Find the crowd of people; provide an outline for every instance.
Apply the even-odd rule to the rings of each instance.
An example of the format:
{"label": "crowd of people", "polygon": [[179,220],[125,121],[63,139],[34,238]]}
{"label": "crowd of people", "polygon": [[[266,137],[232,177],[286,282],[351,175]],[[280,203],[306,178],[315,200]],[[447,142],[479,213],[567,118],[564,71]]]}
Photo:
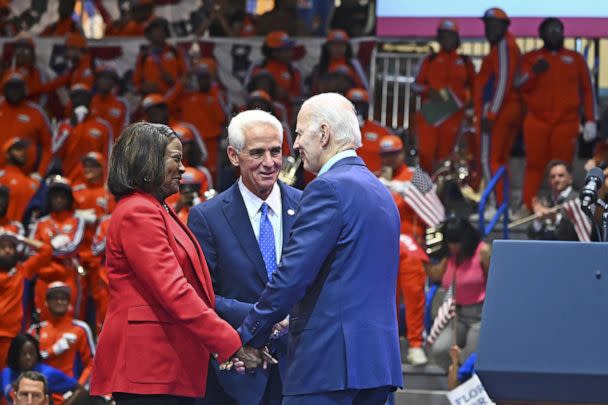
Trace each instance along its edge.
{"label": "crowd of people", "polygon": [[[130,165],[140,164],[142,184],[121,183],[122,191],[106,187],[112,151],[130,122],[142,121],[169,126],[179,138],[184,167],[178,192],[162,198],[200,242],[211,275],[217,314],[235,329],[243,323],[278,265],[302,192],[275,179],[287,155],[303,154],[310,145],[297,140],[303,130],[295,125],[302,99],[315,94],[338,93],[349,99],[357,115],[361,139],[357,154],[390,191],[400,215],[400,256],[398,262],[397,303],[405,303],[405,333],[408,343],[407,362],[417,366],[428,363],[427,355],[447,370],[475,353],[491,250],[468,220],[445,213],[440,203],[434,206],[432,182],[420,168],[407,167],[403,139],[369,117],[368,70],[354,56],[347,31],[329,30],[312,77],[304,77],[293,62],[296,42],[287,31],[269,31],[263,40],[263,60],[253,62],[243,83],[249,95],[244,105],[234,105],[218,73],[218,60],[189,55],[167,41],[172,31],[168,20],[154,16],[152,2],[139,1],[126,18],[108,26],[108,35],[145,36],[145,44],[138,56],[128,84],[111,66],[96,63],[79,28],[72,23],[73,2],[60,1],[60,20],[42,34],[65,36],[67,70],[48,82],[37,65],[35,44],[29,36],[17,37],[1,78],[0,197],[0,361],[4,401],[14,401],[42,383],[56,403],[76,403],[87,394],[98,335],[104,328],[110,293],[105,242],[113,209],[129,186],[144,190],[158,179],[146,177],[146,161],[146,149],[120,158]],[[413,89],[430,108],[449,102],[456,106],[448,116],[433,120],[421,110],[415,113],[420,167],[430,173],[452,154],[467,119],[476,126],[472,149],[480,168],[490,174],[507,163],[516,135],[523,130],[526,158],[523,205],[536,216],[529,229],[531,239],[589,240],[591,229],[564,202],[576,199],[570,168],[580,131],[588,143],[597,136],[597,102],[588,68],[582,55],[564,48],[565,26],[556,18],[545,19],[538,30],[545,47],[522,56],[509,28],[510,21],[503,9],[491,8],[482,16],[491,50],[476,73],[470,58],[458,53],[460,39],[455,21],[442,20],[436,32],[440,50],[423,59]],[[280,363],[255,385],[255,399],[221,369],[220,359],[210,359],[207,393],[219,403],[280,400],[282,383],[279,370],[286,343],[277,337],[276,356]],[[429,284],[442,285],[456,306],[456,329],[442,325],[433,331],[425,320],[425,293]],[[447,245],[443,255],[429,258],[424,251],[426,228],[441,225]],[[216,21],[222,29],[253,35],[263,32],[250,26],[228,26],[220,18]],[[295,185],[301,188],[313,180],[312,174],[299,172]],[[545,171],[551,191],[547,199],[538,196]],[[120,97],[126,90],[137,95],[138,105],[130,105]],[[600,147],[595,158],[587,164],[606,168]],[[62,88],[70,97],[63,105],[55,93]],[[424,348],[426,331],[433,336],[431,349]],[[275,324],[278,336],[288,322],[284,320]],[[249,117],[241,112],[252,110],[263,115]],[[261,244],[272,233],[271,246]],[[497,201],[505,198],[497,188]],[[214,189],[225,192],[216,199]],[[1,29],[8,33],[10,20]],[[223,234],[232,227],[235,234]]]}

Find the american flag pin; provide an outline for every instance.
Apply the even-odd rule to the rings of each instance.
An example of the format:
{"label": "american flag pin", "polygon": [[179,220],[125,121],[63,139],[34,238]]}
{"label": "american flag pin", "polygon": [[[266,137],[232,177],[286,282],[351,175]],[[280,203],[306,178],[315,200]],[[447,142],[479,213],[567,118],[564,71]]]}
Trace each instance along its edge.
{"label": "american flag pin", "polygon": [[289,216],[293,216],[295,213],[296,212],[292,209],[288,209],[287,212],[287,213]]}

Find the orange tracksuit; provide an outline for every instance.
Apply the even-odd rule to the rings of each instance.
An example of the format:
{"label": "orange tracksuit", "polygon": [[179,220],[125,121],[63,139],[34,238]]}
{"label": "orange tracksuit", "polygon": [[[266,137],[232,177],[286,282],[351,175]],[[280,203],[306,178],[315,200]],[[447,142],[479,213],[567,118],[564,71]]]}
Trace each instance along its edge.
{"label": "orange tracksuit", "polygon": [[[140,52],[137,57],[133,77],[133,82],[136,88],[139,90],[143,83],[152,83],[156,84],[158,93],[164,94],[176,83],[180,80],[187,70],[186,61],[184,56],[180,49],[170,45],[166,45],[158,55],[150,49],[145,50]],[[169,83],[164,80],[161,74],[163,71],[167,73],[171,76],[173,83]]]}
{"label": "orange tracksuit", "polygon": [[330,60],[327,71],[330,72],[334,71],[340,67],[346,66],[348,69],[348,75],[353,81],[355,85],[354,87],[368,89],[368,86],[364,71],[363,70],[357,59],[352,59],[348,61],[344,58],[338,58]]}
{"label": "orange tracksuit", "polygon": [[405,305],[405,317],[407,333],[407,338],[409,347],[422,347],[423,341],[424,319],[425,291],[426,273],[425,273],[422,260],[414,256],[408,255],[408,250],[416,248],[414,240],[407,235],[402,234],[400,239],[400,252],[397,299],[401,298]]}
{"label": "orange tracksuit", "polygon": [[104,182],[97,184],[93,184],[86,182],[75,185],[73,188],[73,192],[75,204],[75,208],[83,210],[94,209],[98,219],[110,213],[113,207],[114,203],[113,197],[106,188]]}
{"label": "orange tracksuit", "polygon": [[415,91],[422,95],[422,102],[427,101],[429,90],[435,90],[450,89],[462,109],[441,123],[434,125],[427,122],[420,111],[416,114],[416,120],[420,164],[425,171],[432,172],[436,164],[448,158],[454,147],[458,133],[464,117],[464,109],[472,100],[472,89],[475,76],[474,66],[469,58],[454,51],[450,52],[440,51],[439,53],[430,55],[424,59],[419,70],[414,87]]}
{"label": "orange tracksuit", "polygon": [[49,244],[53,238],[59,235],[66,235],[71,242],[65,246],[53,250],[53,259],[49,264],[41,268],[35,287],[35,305],[41,312],[41,319],[48,319],[49,313],[45,305],[47,285],[54,281],[61,281],[69,285],[71,289],[71,302],[72,308],[70,313],[79,319],[84,300],[82,294],[84,282],[77,273],[76,263],[78,259],[78,251],[84,236],[85,226],[84,221],[76,217],[73,211],[64,211],[60,212],[54,212],[47,216],[40,218],[34,225],[32,232],[32,238]]}
{"label": "orange tracksuit", "polygon": [[108,272],[105,260],[106,235],[110,224],[110,215],[100,218],[91,246],[91,250],[95,260],[89,274],[89,283],[91,294],[95,304],[96,321],[96,332],[98,335],[101,330],[109,302],[109,285]]}
{"label": "orange tracksuit", "polygon": [[101,153],[107,161],[112,143],[113,135],[110,125],[103,119],[89,115],[79,124],[73,126],[69,120],[62,121],[57,130],[57,133],[53,140],[53,151],[55,156],[61,160],[63,175],[75,183],[82,181],[82,167],[81,160],[83,156],[92,151]]}
{"label": "orange tracksuit", "polygon": [[[406,320],[408,344],[412,347],[421,347],[423,342],[422,333],[424,326],[424,305],[425,299],[424,290],[426,277],[422,261],[415,257],[407,255],[408,242],[421,244],[424,239],[425,225],[422,219],[417,216],[414,211],[405,201],[400,194],[391,192],[399,210],[401,222],[402,244],[407,242],[405,246],[401,246],[399,273],[397,283],[398,288],[397,297],[402,296],[406,309]],[[414,173],[404,164],[393,173],[393,180],[404,181],[411,181]]]}
{"label": "orange tracksuit", "polygon": [[377,122],[372,120],[366,120],[361,128],[362,142],[362,146],[357,150],[357,154],[363,159],[369,170],[376,174],[380,174],[382,167],[382,159],[380,153],[380,139],[387,135],[394,135],[391,130]]}
{"label": "orange tracksuit", "polygon": [[[84,322],[74,319],[67,315],[60,318],[52,317],[40,323],[39,336],[40,350],[44,363],[56,368],[69,376],[78,378],[78,382],[82,385],[86,385],[90,378],[93,366],[93,357],[95,353],[95,345],[91,331],[88,325]],[[59,353],[54,352],[53,347],[58,340],[63,338],[69,341],[68,348]],[[78,359],[83,370],[74,370]],[[36,335],[36,328],[30,328],[29,334]],[[65,334],[71,334],[66,338]],[[81,372],[77,376],[77,371]]]}
{"label": "orange tracksuit", "polygon": [[222,102],[223,96],[220,86],[215,83],[211,86],[210,91],[206,93],[200,92],[185,91],[181,85],[176,86],[167,95],[166,99],[168,104],[177,111],[176,117],[180,120],[190,124],[194,126],[204,142],[208,155],[206,166],[212,171],[213,175],[217,174],[219,158],[219,146],[220,138],[228,116],[228,112],[226,111]]}
{"label": "orange tracksuit", "polygon": [[40,268],[49,264],[51,260],[51,249],[50,245],[44,244],[36,254],[32,256],[9,271],[0,271],[0,367],[6,366],[7,355],[11,340],[21,331],[24,314],[23,307],[23,303],[24,283],[26,279],[30,279],[34,277]]}
{"label": "orange tracksuit", "polygon": [[[481,135],[481,121],[485,118],[493,122],[490,137],[490,144],[482,152],[482,156],[489,156],[489,168],[493,175],[502,166],[507,164],[512,146],[521,126],[523,110],[520,94],[513,86],[516,73],[521,61],[521,53],[512,35],[508,32],[503,39],[496,45],[492,45],[489,53],[483,60],[481,68],[475,79],[474,86],[474,96],[475,112],[479,134]],[[502,185],[498,184],[496,190],[498,202],[502,201]],[[484,144],[478,141],[479,146]]]}
{"label": "orange tracksuit", "polygon": [[129,20],[128,22],[123,25],[118,27],[111,25],[107,26],[105,36],[136,37],[143,37],[145,31],[146,25],[156,17],[154,15],[144,22],[138,22],[133,20]]}
{"label": "orange tracksuit", "polygon": [[[541,186],[546,166],[551,159],[559,159],[571,163],[579,133],[580,117],[582,109],[586,121],[596,121],[598,117],[597,106],[589,70],[585,60],[579,53],[565,49],[554,52],[543,48],[524,55],[520,74],[516,84],[520,87],[526,107],[526,113],[523,126],[526,151],[526,165],[523,195],[523,200],[527,207],[531,209],[531,202]],[[540,59],[545,59],[549,64],[549,70],[536,76],[531,67]]]}
{"label": "orange tracksuit", "polygon": [[81,55],[77,66],[73,69],[43,84],[37,88],[30,89],[29,93],[32,95],[51,92],[63,86],[69,87],[74,84],[79,83],[85,84],[92,88],[95,80],[93,66],[92,58],[90,54],[86,53]]}
{"label": "orange tracksuit", "polygon": [[[45,83],[46,79],[44,75],[40,69],[37,66],[33,65],[31,66],[24,66],[11,68],[4,71],[2,77],[2,82],[8,77],[13,74],[16,73],[20,74],[24,79],[28,93],[29,95],[30,89],[35,89],[41,87]],[[43,100],[43,96],[39,95],[33,95],[35,96],[28,95],[27,99],[35,103],[40,104]]]}
{"label": "orange tracksuit", "polygon": [[119,97],[113,94],[109,94],[104,96],[97,94],[92,97],[90,108],[90,114],[95,117],[99,117],[109,123],[112,129],[112,133],[115,139],[118,139],[122,131],[129,124],[129,111],[126,103]]}
{"label": "orange tracksuit", "polygon": [[38,181],[25,174],[21,168],[13,165],[8,165],[2,170],[0,170],[0,185],[6,186],[9,190],[9,202],[6,216],[11,220],[16,221],[22,221],[26,208],[38,189],[39,185]]}
{"label": "orange tracksuit", "polygon": [[299,69],[292,64],[288,65],[274,60],[268,60],[265,65],[257,65],[253,67],[245,80],[245,86],[247,86],[249,81],[258,71],[263,69],[269,71],[275,81],[277,89],[276,99],[285,105],[290,122],[294,120],[293,102],[303,95],[303,88],[302,75]]}
{"label": "orange tracksuit", "polygon": [[68,17],[46,26],[39,36],[47,37],[60,36],[64,36],[69,33],[81,34],[82,30],[78,24],[70,16]]}
{"label": "orange tracksuit", "polygon": [[[51,145],[52,139],[49,121],[43,110],[38,105],[25,101],[15,106],[0,101],[0,121],[2,124],[2,130],[0,133],[0,144],[4,144],[9,138],[16,137],[27,139],[30,143],[27,149],[28,153],[25,170],[28,174],[35,171],[44,176],[51,159]],[[5,165],[6,157],[1,153],[0,160],[0,168]],[[38,159],[37,155],[37,148],[40,147],[40,155]],[[38,165],[35,164],[39,161]]]}
{"label": "orange tracksuit", "polygon": [[21,222],[19,221],[10,220],[7,216],[5,216],[0,218],[0,230],[5,231],[12,232],[16,234],[24,236],[25,234],[24,228]]}

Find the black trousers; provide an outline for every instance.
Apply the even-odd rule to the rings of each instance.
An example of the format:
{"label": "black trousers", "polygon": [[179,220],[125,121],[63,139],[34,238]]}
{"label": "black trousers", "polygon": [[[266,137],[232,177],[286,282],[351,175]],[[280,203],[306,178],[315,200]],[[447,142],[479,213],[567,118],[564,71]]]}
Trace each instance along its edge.
{"label": "black trousers", "polygon": [[195,401],[195,398],[185,397],[170,395],[146,395],[140,394],[118,393],[112,393],[113,397],[117,404],[118,405],[194,405]]}

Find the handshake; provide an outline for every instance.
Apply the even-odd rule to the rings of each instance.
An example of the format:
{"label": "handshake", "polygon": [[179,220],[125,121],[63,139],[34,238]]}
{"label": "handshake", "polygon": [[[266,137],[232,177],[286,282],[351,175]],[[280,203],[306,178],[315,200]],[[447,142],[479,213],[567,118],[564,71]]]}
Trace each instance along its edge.
{"label": "handshake", "polygon": [[233,367],[237,373],[243,374],[245,371],[249,371],[253,372],[254,369],[261,367],[266,370],[269,364],[277,364],[278,362],[269,352],[267,347],[260,349],[252,348],[254,347],[243,346],[235,353],[231,359],[219,365],[219,369],[225,371],[231,370]]}

